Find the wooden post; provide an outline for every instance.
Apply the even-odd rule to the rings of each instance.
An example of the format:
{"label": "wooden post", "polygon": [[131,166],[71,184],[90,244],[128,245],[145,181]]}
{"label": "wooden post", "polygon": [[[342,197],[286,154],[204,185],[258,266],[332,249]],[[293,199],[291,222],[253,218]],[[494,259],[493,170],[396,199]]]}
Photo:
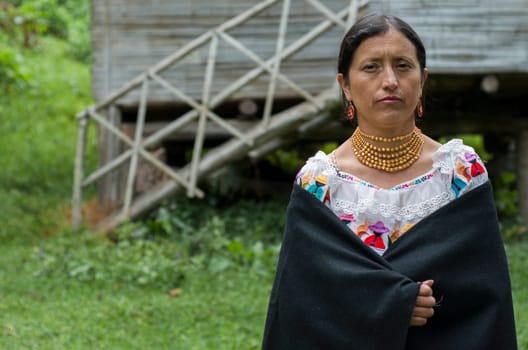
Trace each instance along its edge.
{"label": "wooden post", "polygon": [[79,120],[78,139],[75,162],[74,177],[73,199],[72,212],[72,227],[75,232],[82,226],[82,190],[83,186],[82,183],[84,175],[84,164],[86,141],[87,135],[88,117],[85,116]]}
{"label": "wooden post", "polygon": [[357,0],[351,0],[349,9],[349,13],[345,29],[345,33],[352,26],[357,19],[359,9]]}
{"label": "wooden post", "polygon": [[[121,180],[120,172],[122,171],[122,167],[118,167],[101,179],[98,184],[98,191],[99,205],[105,210],[115,208],[122,200]],[[119,139],[112,132],[101,126],[99,126],[98,134],[99,156],[99,163],[102,167],[120,155],[122,146]],[[116,127],[120,126],[121,118],[120,110],[115,105],[108,108],[108,116],[107,121],[112,125]]]}
{"label": "wooden post", "polygon": [[125,189],[125,194],[123,208],[123,215],[127,218],[134,191],[134,186],[136,178],[137,164],[138,166],[139,149],[141,144],[143,129],[145,121],[147,106],[148,88],[149,90],[148,80],[146,76],[145,78],[140,98],[140,103],[137,117],[133,151],[129,166],[129,170],[126,188]]}
{"label": "wooden post", "polygon": [[516,149],[517,159],[517,185],[519,197],[519,211],[520,215],[524,220],[528,221],[528,128],[520,131],[517,135]]}
{"label": "wooden post", "polygon": [[284,46],[289,14],[290,8],[290,0],[284,0],[282,9],[281,14],[281,18],[279,28],[278,36],[276,44],[276,52],[275,54],[277,58],[273,66],[273,70],[270,77],[270,81],[268,87],[267,95],[264,108],[263,117],[262,117],[264,126],[267,126],[269,122],[269,119],[272,113],[273,101],[276,88],[277,77],[280,70],[281,59],[280,59]]}
{"label": "wooden post", "polygon": [[187,195],[194,198],[198,174],[198,167],[200,160],[205,138],[205,131],[207,119],[207,112],[209,101],[211,87],[214,75],[214,70],[216,62],[216,58],[218,45],[218,38],[216,35],[211,38],[208,60],[205,74],[202,97],[202,105],[198,122],[198,127],[193,149],[192,159],[192,163],[189,182],[190,184],[187,190]]}

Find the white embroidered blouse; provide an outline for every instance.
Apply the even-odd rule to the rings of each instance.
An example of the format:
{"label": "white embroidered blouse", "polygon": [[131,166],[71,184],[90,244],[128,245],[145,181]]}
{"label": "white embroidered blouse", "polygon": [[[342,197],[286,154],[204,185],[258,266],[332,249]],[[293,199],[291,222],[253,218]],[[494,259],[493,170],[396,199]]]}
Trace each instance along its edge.
{"label": "white embroidered blouse", "polygon": [[297,174],[296,182],[325,204],[364,242],[381,256],[387,248],[419,221],[446,204],[474,188],[486,182],[488,178],[486,170],[481,159],[470,146],[464,145],[460,139],[454,139],[441,146],[433,156],[433,166],[430,171],[415,179],[395,186],[389,189],[383,189],[345,172],[339,170],[332,160],[332,156],[320,151],[310,158]]}

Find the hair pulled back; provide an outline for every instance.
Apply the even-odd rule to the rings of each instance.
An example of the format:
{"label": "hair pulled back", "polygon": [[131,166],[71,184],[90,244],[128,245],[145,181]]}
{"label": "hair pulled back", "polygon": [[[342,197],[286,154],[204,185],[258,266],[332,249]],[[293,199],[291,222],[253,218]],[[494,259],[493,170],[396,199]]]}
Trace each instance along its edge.
{"label": "hair pulled back", "polygon": [[369,38],[386,33],[392,28],[400,32],[413,44],[416,49],[416,53],[422,73],[426,65],[426,53],[425,48],[420,38],[410,25],[396,16],[374,13],[365,16],[358,20],[348,31],[345,35],[342,41],[338,58],[337,71],[342,74],[344,79],[348,80],[348,71],[356,50],[363,41]]}

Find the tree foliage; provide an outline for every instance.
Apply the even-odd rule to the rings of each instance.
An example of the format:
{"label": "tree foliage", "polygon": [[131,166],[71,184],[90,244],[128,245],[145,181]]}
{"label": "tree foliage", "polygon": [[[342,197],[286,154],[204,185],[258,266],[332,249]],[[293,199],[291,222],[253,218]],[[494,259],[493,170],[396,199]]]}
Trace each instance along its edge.
{"label": "tree foliage", "polygon": [[7,93],[17,90],[26,86],[31,77],[27,73],[22,58],[21,51],[36,51],[41,50],[41,37],[48,35],[67,41],[69,48],[68,53],[78,61],[86,63],[90,61],[91,55],[89,23],[90,19],[90,2],[86,0],[0,0],[0,89]]}

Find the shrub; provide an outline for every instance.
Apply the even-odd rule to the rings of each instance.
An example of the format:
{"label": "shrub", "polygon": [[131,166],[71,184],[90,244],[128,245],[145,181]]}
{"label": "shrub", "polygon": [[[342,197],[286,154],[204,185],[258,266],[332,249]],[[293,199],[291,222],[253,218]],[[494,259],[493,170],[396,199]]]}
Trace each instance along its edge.
{"label": "shrub", "polygon": [[83,20],[78,20],[70,23],[69,27],[68,36],[68,41],[70,45],[68,52],[71,57],[80,62],[85,63],[90,63],[92,58],[91,38],[90,36],[89,25]]}
{"label": "shrub", "polygon": [[9,3],[0,3],[0,27],[6,34],[12,44],[32,49],[38,46],[41,35],[50,35],[60,39],[66,40],[71,44],[70,54],[73,58],[81,62],[88,63],[91,56],[91,51],[89,25],[90,4],[88,0],[75,1],[71,0],[32,0],[30,1],[13,1]]}
{"label": "shrub", "polygon": [[[224,209],[210,207],[207,202],[182,199],[178,202],[166,203],[143,221],[124,223],[105,240],[91,232],[85,232],[74,236],[68,233],[61,235],[48,244],[42,245],[35,249],[35,257],[39,267],[34,273],[41,277],[64,277],[81,282],[86,282],[104,285],[169,289],[180,287],[188,275],[198,270],[206,270],[212,273],[243,270],[253,275],[270,279],[273,275],[280,244],[280,240],[284,218],[283,200],[260,203],[252,201],[241,201]],[[279,206],[282,210],[273,210]]]}
{"label": "shrub", "polygon": [[23,67],[23,59],[21,55],[13,49],[8,47],[0,48],[0,88],[7,94],[15,90],[25,87],[28,81],[29,75]]}

